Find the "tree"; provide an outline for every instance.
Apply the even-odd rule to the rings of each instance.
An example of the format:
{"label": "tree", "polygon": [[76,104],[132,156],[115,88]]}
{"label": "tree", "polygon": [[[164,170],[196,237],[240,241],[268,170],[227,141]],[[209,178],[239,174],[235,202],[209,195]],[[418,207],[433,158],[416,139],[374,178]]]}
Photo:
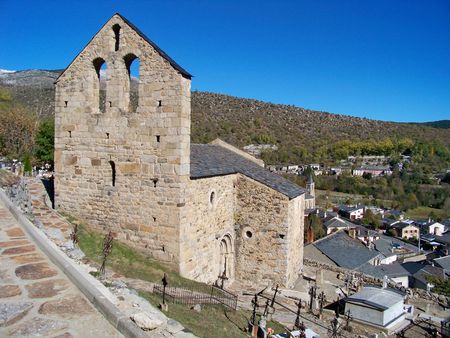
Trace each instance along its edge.
{"label": "tree", "polygon": [[307,227],[313,230],[315,240],[325,236],[325,234],[326,234],[321,221],[317,214],[309,214],[307,220]]}
{"label": "tree", "polygon": [[442,182],[450,184],[450,172],[447,172],[443,179],[441,180]]}
{"label": "tree", "polygon": [[398,235],[398,233],[396,229],[391,228],[387,230],[386,234],[393,237],[397,237]]}
{"label": "tree", "polygon": [[381,221],[380,217],[376,215],[370,210],[366,210],[363,220],[363,224],[370,225],[377,229],[381,227]]}
{"label": "tree", "polygon": [[36,139],[35,140],[36,144],[36,148],[35,155],[37,159],[42,162],[48,162],[53,163],[54,147],[54,118],[47,118],[40,123],[39,129],[36,135]]}
{"label": "tree", "polygon": [[37,122],[36,116],[22,107],[7,107],[0,110],[0,154],[7,156],[19,158],[28,153],[33,153],[34,145],[34,137],[36,132]]}
{"label": "tree", "polygon": [[368,173],[364,172],[362,176],[364,179],[369,180],[372,178],[372,173],[366,172]]}
{"label": "tree", "polygon": [[29,153],[26,153],[23,159],[24,163],[24,174],[31,174],[32,170],[31,159],[31,157]]}

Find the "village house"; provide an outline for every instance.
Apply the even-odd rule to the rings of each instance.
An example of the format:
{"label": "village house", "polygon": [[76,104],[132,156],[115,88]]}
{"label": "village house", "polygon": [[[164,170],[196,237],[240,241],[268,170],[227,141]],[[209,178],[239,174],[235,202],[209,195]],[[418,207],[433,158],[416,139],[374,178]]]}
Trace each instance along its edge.
{"label": "village house", "polygon": [[[117,239],[146,252],[164,264],[172,267],[184,277],[207,283],[214,283],[221,279],[229,283],[236,281],[258,284],[278,283],[287,287],[293,286],[302,268],[305,197],[306,191],[289,181],[264,169],[262,161],[220,140],[207,144],[191,144],[191,75],[120,14],[115,14],[95,35],[56,80],[55,109],[55,194],[56,209],[75,216],[101,232],[113,231]],[[137,102],[132,101],[131,70],[138,62]],[[106,74],[105,82],[101,83],[101,74]]]}
{"label": "village house", "polygon": [[433,277],[442,279],[446,279],[447,277],[443,268],[438,266],[434,266],[429,264],[425,261],[419,262],[406,262],[401,265],[411,274],[410,281],[410,287],[418,288],[430,291],[435,286],[429,279]]}
{"label": "village house", "polygon": [[413,238],[415,239],[419,239],[420,231],[419,227],[415,226],[413,223],[405,222],[400,222],[393,225],[392,224],[392,228],[396,230],[398,234],[398,236],[404,238],[409,239]]}
{"label": "village house", "polygon": [[443,224],[439,222],[429,219],[425,221],[420,220],[416,220],[415,223],[420,229],[422,233],[426,234],[430,234],[434,235],[441,236],[448,231],[448,228]]}
{"label": "village house", "polygon": [[357,219],[362,219],[364,216],[364,207],[362,206],[348,206],[342,205],[337,208],[337,210],[338,214],[352,221],[359,220]]}
{"label": "village house", "polygon": [[339,217],[339,215],[337,215],[333,217],[328,217],[323,220],[323,224],[326,229],[326,231],[327,235],[328,235],[338,230],[347,230],[351,228],[354,228],[356,225],[346,220]]}
{"label": "village house", "polygon": [[388,166],[364,166],[362,167],[356,168],[352,171],[353,176],[362,176],[365,174],[369,174],[373,177],[385,176],[389,176],[392,175],[392,171],[390,167]]}
{"label": "village house", "polygon": [[340,230],[333,233],[312,243],[305,246],[305,257],[318,261],[322,261],[320,257],[326,257],[323,261],[324,263],[334,262],[331,264],[333,265],[356,271],[365,264],[375,265],[379,265],[385,257],[379,252],[372,247],[366,245],[359,240],[351,237],[344,231]]}

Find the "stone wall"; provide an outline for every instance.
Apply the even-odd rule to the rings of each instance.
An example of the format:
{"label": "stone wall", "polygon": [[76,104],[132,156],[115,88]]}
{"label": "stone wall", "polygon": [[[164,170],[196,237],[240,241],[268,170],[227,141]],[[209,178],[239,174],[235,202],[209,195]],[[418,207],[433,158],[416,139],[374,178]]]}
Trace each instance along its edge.
{"label": "stone wall", "polygon": [[[189,178],[190,138],[190,80],[177,71],[162,55],[119,16],[114,15],[74,60],[57,81],[56,88],[55,129],[55,173],[56,207],[76,216],[102,231],[114,230],[120,239],[142,248],[160,260],[177,263],[179,259],[179,227],[185,203],[185,188]],[[130,82],[129,65],[134,58],[139,58],[139,104],[136,112],[130,111]],[[99,108],[99,74],[101,63],[107,63],[106,97],[104,110]],[[118,47],[114,28],[117,23],[120,27]]]}
{"label": "stone wall", "polygon": [[227,277],[233,279],[235,275],[234,269],[235,265],[234,250],[235,233],[234,228],[235,193],[235,182],[238,175],[228,175],[216,177],[192,180],[189,186],[187,201],[188,214],[187,226],[183,227],[180,236],[181,252],[180,271],[183,276],[207,283],[214,283],[218,278],[219,274],[223,274],[224,266],[220,245],[223,240],[229,240],[224,236],[229,236],[231,246],[227,256]]}
{"label": "stone wall", "polygon": [[27,183],[26,179],[22,178],[18,178],[15,182],[9,185],[4,185],[5,192],[6,194],[13,204],[17,206],[20,211],[27,215],[27,217],[32,217],[32,205]]}
{"label": "stone wall", "polygon": [[[293,271],[301,268],[301,265],[288,267],[288,264],[294,264],[301,261],[299,257],[294,257],[295,254],[299,255],[300,250],[289,253],[289,247],[295,239],[301,237],[293,233],[290,237],[289,223],[290,219],[289,210],[290,202],[288,197],[257,182],[246,177],[239,175],[236,183],[237,187],[236,210],[236,221],[239,226],[236,237],[236,261],[237,265],[236,274],[238,279],[253,283],[268,284],[278,283],[283,286],[291,286],[297,278]],[[302,224],[300,220],[294,224]],[[298,230],[303,232],[301,225]],[[295,204],[291,208],[296,209]],[[294,204],[299,202],[294,200]],[[291,218],[296,217],[292,214]],[[299,245],[303,244],[302,240]]]}
{"label": "stone wall", "polygon": [[298,277],[302,269],[303,263],[304,233],[304,217],[305,203],[304,194],[296,198],[289,201],[288,208],[288,221],[289,227],[287,235],[288,244],[287,269],[287,287],[294,287],[294,284]]}

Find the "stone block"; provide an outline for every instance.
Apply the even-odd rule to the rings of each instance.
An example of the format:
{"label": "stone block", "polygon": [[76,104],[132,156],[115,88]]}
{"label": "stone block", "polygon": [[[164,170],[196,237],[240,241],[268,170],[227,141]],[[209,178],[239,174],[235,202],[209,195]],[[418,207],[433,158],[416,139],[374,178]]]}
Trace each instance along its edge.
{"label": "stone block", "polygon": [[94,166],[100,166],[101,164],[101,160],[99,159],[91,159],[91,165]]}
{"label": "stone block", "polygon": [[140,164],[136,163],[119,163],[118,167],[119,167],[120,172],[123,174],[129,174],[138,173],[140,170]]}
{"label": "stone block", "polygon": [[78,161],[78,157],[77,156],[73,156],[67,155],[69,156],[65,156],[65,159],[64,164],[67,165],[76,165]]}

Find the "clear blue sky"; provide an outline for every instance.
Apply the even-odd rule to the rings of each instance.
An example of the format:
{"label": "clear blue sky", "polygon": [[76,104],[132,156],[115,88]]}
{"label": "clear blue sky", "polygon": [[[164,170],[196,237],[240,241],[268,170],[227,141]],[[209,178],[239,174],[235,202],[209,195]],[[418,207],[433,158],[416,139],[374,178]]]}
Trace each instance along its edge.
{"label": "clear blue sky", "polygon": [[427,121],[450,118],[450,0],[444,0],[322,0],[263,1],[227,0],[104,1],[100,0],[80,1],[48,0],[42,1],[0,0],[0,68],[18,70],[35,68],[48,69],[65,68],[100,28],[115,12],[119,12],[131,21],[181,65],[195,76],[192,83],[192,90],[209,91],[279,103],[292,104],[307,108],[376,119],[398,121]]}

